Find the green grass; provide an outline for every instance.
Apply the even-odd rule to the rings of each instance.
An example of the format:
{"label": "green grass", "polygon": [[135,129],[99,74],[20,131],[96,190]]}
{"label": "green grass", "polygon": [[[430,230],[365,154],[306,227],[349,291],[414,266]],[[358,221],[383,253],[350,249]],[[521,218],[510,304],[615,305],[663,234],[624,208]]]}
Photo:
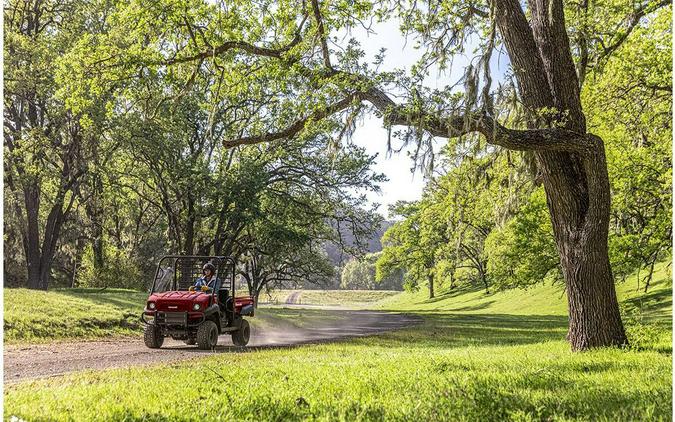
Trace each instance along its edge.
{"label": "green grass", "polygon": [[401,293],[400,291],[378,290],[278,290],[271,293],[271,295],[261,294],[260,302],[267,302],[275,304],[284,304],[289,296],[294,293],[299,292],[297,299],[297,303],[311,305],[347,306],[354,307],[361,307],[393,297]]}
{"label": "green grass", "polygon": [[[464,421],[617,420],[672,420],[672,347],[670,343],[671,285],[668,281],[668,270],[661,265],[652,290],[645,295],[635,292],[631,280],[618,288],[622,302],[637,305],[649,320],[643,327],[656,329],[657,341],[644,343],[642,348],[596,350],[573,354],[564,339],[567,324],[561,292],[546,286],[485,296],[482,292],[451,293],[429,303],[422,292],[402,295],[384,301],[385,308],[413,309],[425,319],[422,325],[377,336],[329,344],[216,355],[201,360],[148,367],[89,372],[5,386],[5,420],[14,415],[30,420],[454,420]],[[640,320],[627,318],[629,327]]]}
{"label": "green grass", "polygon": [[5,387],[5,418],[15,415],[31,420],[397,420],[669,420],[671,412],[671,354],[652,351],[601,350],[586,353],[572,353],[564,340],[565,318],[550,316],[473,315],[449,318],[444,314],[427,314],[425,326],[369,338],[334,344],[221,355],[188,363],[84,373]]}
{"label": "green grass", "polygon": [[4,291],[4,343],[31,342],[42,342],[74,338],[89,339],[115,336],[136,335],[142,327],[139,317],[148,295],[146,292],[120,289],[107,289],[103,292],[98,289],[64,289],[45,292],[25,289],[6,289]]}
{"label": "green grass", "polygon": [[[428,299],[428,290],[423,287],[413,293],[405,292],[378,302],[379,308],[412,311],[436,311],[470,313],[488,313],[522,315],[536,314],[541,315],[567,315],[567,300],[562,284],[534,286],[526,290],[516,289],[494,292],[486,294],[484,288],[467,286],[451,289],[447,286],[439,286],[435,299]],[[645,295],[642,290],[638,289],[635,275],[616,285],[619,300],[625,303],[644,308],[653,317],[670,317],[672,313],[672,277],[669,264],[663,262],[656,265],[652,285]]]}

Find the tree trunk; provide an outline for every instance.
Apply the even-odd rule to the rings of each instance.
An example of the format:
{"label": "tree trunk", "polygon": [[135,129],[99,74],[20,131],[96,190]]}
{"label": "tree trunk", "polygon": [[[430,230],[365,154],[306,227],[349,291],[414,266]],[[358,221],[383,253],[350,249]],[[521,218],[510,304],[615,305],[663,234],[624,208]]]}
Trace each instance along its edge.
{"label": "tree trunk", "polygon": [[264,287],[264,285],[260,285],[259,288],[255,289],[255,294],[253,295],[254,301],[254,309],[257,309],[258,307],[259,301],[259,297]]}
{"label": "tree trunk", "polygon": [[486,294],[489,294],[489,285],[486,272],[484,268],[486,268],[481,264],[479,267],[479,272],[481,280],[485,289]]}
{"label": "tree trunk", "polygon": [[40,255],[38,250],[32,245],[28,245],[29,253],[27,253],[26,257],[28,273],[28,289],[41,289],[42,284],[40,277],[41,273],[40,268]]}
{"label": "tree trunk", "polygon": [[[24,202],[27,220],[26,235],[24,238],[24,249],[26,257],[28,280],[28,288],[33,289],[47,290],[51,273],[51,266],[53,259],[55,245],[53,244],[54,236],[58,236],[58,232],[60,228],[60,222],[56,215],[57,210],[53,207],[48,218],[46,226],[44,230],[44,238],[41,246],[39,232],[39,208],[40,204],[39,191],[39,187],[33,183],[29,183],[24,189]],[[61,204],[57,199],[60,211]]]}
{"label": "tree trunk", "polygon": [[434,288],[434,282],[433,275],[428,275],[427,277],[428,281],[429,291],[429,298],[432,299],[435,297]]}
{"label": "tree trunk", "polygon": [[[610,201],[610,189],[603,141],[598,137],[587,133],[585,118],[582,109],[579,86],[567,34],[562,0],[534,0],[529,2],[531,26],[518,0],[499,0],[495,2],[496,22],[513,65],[521,98],[527,110],[532,114],[528,123],[529,128],[545,127],[550,124],[563,125],[567,129],[586,136],[594,147],[584,153],[541,151],[533,148],[546,193],[548,206],[568,297],[569,323],[568,339],[574,351],[603,346],[619,346],[627,343],[624,328],[621,320],[608,253],[608,240]],[[558,111],[557,116],[543,119],[537,113],[545,109]],[[555,143],[564,143],[564,138]]]}
{"label": "tree trunk", "polygon": [[84,210],[91,223],[91,240],[93,255],[93,261],[94,269],[97,274],[103,272],[105,267],[104,246],[104,224],[103,193],[104,195],[103,181],[101,173],[101,158],[98,149],[98,144],[94,143],[91,148],[92,158],[92,165],[94,169],[90,178],[84,186],[92,190],[89,199],[84,202]]}
{"label": "tree trunk", "polygon": [[105,263],[103,241],[103,235],[102,230],[100,231],[97,230],[94,234],[94,238],[92,243],[93,257],[93,262],[96,273],[101,273],[104,269]]}
{"label": "tree trunk", "polygon": [[[656,261],[658,255],[653,258],[653,259],[650,265],[648,277],[647,275],[644,289],[644,293],[648,293],[647,292],[650,286],[651,281],[653,277],[654,269]],[[638,283],[639,281],[639,274],[638,276]]]}
{"label": "tree trunk", "polygon": [[620,315],[608,253],[608,240],[610,201],[609,183],[603,143],[599,137],[593,137],[597,146],[596,152],[581,159],[573,154],[549,153],[537,153],[538,162],[543,172],[543,179],[556,242],[568,297],[569,325],[568,338],[574,351],[603,346],[624,346],[627,341]]}
{"label": "tree trunk", "polygon": [[[30,239],[24,247],[26,254],[26,260],[28,272],[28,288],[32,289],[47,290],[51,276],[51,272],[55,251],[55,245],[51,241],[41,249],[38,241],[32,241]],[[58,238],[60,226],[45,234],[45,237],[54,238]],[[46,230],[51,230],[48,226]]]}
{"label": "tree trunk", "polygon": [[[561,257],[569,260],[563,268],[567,289],[569,320],[569,329],[567,337],[574,351],[584,350],[595,347],[608,346],[622,346],[628,344],[618,308],[618,304],[611,269],[609,263],[608,255],[593,242],[589,242],[585,244],[564,245],[573,251]],[[573,256],[574,261],[569,262]]]}
{"label": "tree trunk", "polygon": [[183,250],[184,254],[188,255],[192,255],[194,251],[195,237],[195,228],[196,216],[194,206],[194,201],[191,195],[188,195],[188,205],[186,227],[185,234],[185,238],[183,246]]}

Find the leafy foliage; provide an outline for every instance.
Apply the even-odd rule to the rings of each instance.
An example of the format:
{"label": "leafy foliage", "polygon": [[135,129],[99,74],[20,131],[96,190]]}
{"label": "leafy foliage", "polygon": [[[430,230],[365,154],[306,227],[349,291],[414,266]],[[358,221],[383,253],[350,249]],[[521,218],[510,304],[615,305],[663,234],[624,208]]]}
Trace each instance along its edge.
{"label": "leafy foliage", "polygon": [[382,237],[383,251],[376,263],[376,281],[380,282],[385,279],[391,277],[398,271],[404,271],[404,289],[409,290],[416,290],[421,284],[426,282],[429,289],[429,297],[434,298],[434,277],[435,249],[441,232],[429,228],[427,222],[432,224],[433,220],[424,220],[421,215],[423,210],[418,204],[412,203],[398,202],[393,206],[391,211],[404,219],[391,226]]}
{"label": "leafy foliage", "polygon": [[586,87],[584,98],[591,117],[589,122],[597,133],[608,140],[608,164],[612,187],[612,220],[610,224],[610,255],[616,274],[623,278],[635,268],[644,268],[646,274],[639,282],[648,287],[654,263],[671,253],[672,221],[672,104],[671,21],[672,11],[665,7],[649,19],[649,26],[637,26],[621,48],[617,49],[605,65],[603,71],[593,75]]}
{"label": "leafy foliage", "polygon": [[[7,66],[6,113],[6,209],[11,210],[5,221],[7,249],[23,249],[4,265],[12,285],[24,285],[31,276],[45,289],[50,281],[59,286],[146,287],[158,256],[168,253],[231,255],[245,262],[241,272],[251,280],[251,293],[256,295],[265,287],[310,280],[318,284],[335,272],[322,250],[327,243],[355,253],[361,249],[360,239],[377,227],[380,217],[362,206],[364,190],[375,190],[384,177],[370,171],[374,159],[352,144],[335,149],[334,123],[324,122],[308,136],[290,137],[284,146],[247,146],[225,149],[222,140],[261,126],[251,118],[259,109],[281,110],[266,92],[248,91],[237,83],[252,79],[244,75],[251,64],[231,58],[213,68],[192,70],[188,65],[158,65],[163,56],[187,32],[169,33],[187,21],[205,19],[220,28],[243,26],[249,10],[235,8],[229,18],[216,13],[215,5],[187,2],[180,8],[145,5],[141,3],[70,2],[54,8],[50,1],[37,1],[34,10],[12,1],[5,10]],[[261,36],[270,19],[224,35]],[[38,94],[42,119],[26,114],[24,103]],[[348,231],[358,242],[346,246],[341,235]],[[290,93],[295,87],[269,86]],[[40,274],[25,274],[32,268],[40,268]]]}
{"label": "leafy foliage", "polygon": [[[585,60],[583,100],[590,130],[607,140],[607,157],[611,184],[612,206],[609,236],[610,256],[615,275],[622,279],[639,268],[637,284],[648,290],[656,262],[671,255],[672,219],[671,163],[672,113],[670,10],[651,2],[646,7],[649,24],[639,19],[623,32],[608,33],[603,25],[619,25],[625,4],[593,3],[595,14],[578,15],[579,10],[570,11],[573,42],[579,42],[590,33],[603,35],[593,40],[587,57],[576,56],[579,65]],[[475,138],[467,137],[449,143],[443,151],[444,166],[428,184],[424,199],[414,205],[427,213],[416,213],[410,222],[416,225],[435,224],[445,240],[431,247],[435,248],[435,272],[452,283],[481,274],[498,288],[527,287],[537,283],[562,280],[562,276],[545,195],[536,168],[532,169],[532,155],[527,153],[516,153],[488,147]],[[383,252],[390,264],[408,253],[406,249],[389,247]],[[465,266],[472,267],[472,276],[461,276]]]}
{"label": "leafy foliage", "polygon": [[549,280],[562,280],[558,259],[543,192],[540,187],[528,197],[523,198],[523,203],[514,217],[508,220],[504,226],[492,232],[486,241],[486,246],[488,258],[488,270],[498,286],[503,288],[514,287],[524,287]]}
{"label": "leafy foliage", "polygon": [[403,283],[403,273],[400,271],[396,271],[380,280],[376,282],[376,265],[377,261],[383,252],[375,252],[377,253],[366,254],[362,259],[353,259],[347,262],[342,270],[340,289],[363,290],[401,290]]}

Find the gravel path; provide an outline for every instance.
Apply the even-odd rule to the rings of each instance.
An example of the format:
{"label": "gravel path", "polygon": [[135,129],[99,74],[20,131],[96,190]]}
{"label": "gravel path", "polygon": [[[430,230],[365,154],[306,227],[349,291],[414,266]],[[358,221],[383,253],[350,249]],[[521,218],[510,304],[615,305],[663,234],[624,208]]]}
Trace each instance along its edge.
{"label": "gravel path", "polygon": [[149,349],[144,345],[142,337],[104,341],[60,342],[50,344],[6,346],[4,350],[4,382],[13,382],[59,375],[70,372],[92,369],[96,370],[120,367],[137,366],[205,357],[220,353],[240,353],[263,349],[325,342],[348,337],[366,336],[410,326],[422,321],[414,316],[373,311],[324,309],[316,320],[299,327],[286,325],[277,325],[266,320],[263,327],[253,329],[251,341],[246,349],[240,349],[233,346],[229,335],[220,335],[217,348],[212,351],[203,351],[170,338],[166,339],[161,349]]}

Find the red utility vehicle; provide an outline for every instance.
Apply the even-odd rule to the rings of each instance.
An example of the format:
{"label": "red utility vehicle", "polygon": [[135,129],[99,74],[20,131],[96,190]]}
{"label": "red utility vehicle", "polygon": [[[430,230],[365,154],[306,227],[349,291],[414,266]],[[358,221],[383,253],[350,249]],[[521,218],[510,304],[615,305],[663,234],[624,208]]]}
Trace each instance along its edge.
{"label": "red utility vehicle", "polygon": [[[197,344],[200,349],[211,349],[215,347],[220,334],[230,333],[234,344],[242,347],[248,344],[250,336],[250,327],[244,316],[254,317],[254,299],[249,296],[237,297],[235,290],[235,262],[232,258],[223,256],[165,256],[159,262],[150,295],[141,318],[145,324],[144,339],[146,346],[150,348],[161,348],[165,337],[182,340],[189,345]],[[207,292],[188,290],[202,274],[202,266],[210,262],[216,269],[214,276],[220,281],[220,289]]]}

